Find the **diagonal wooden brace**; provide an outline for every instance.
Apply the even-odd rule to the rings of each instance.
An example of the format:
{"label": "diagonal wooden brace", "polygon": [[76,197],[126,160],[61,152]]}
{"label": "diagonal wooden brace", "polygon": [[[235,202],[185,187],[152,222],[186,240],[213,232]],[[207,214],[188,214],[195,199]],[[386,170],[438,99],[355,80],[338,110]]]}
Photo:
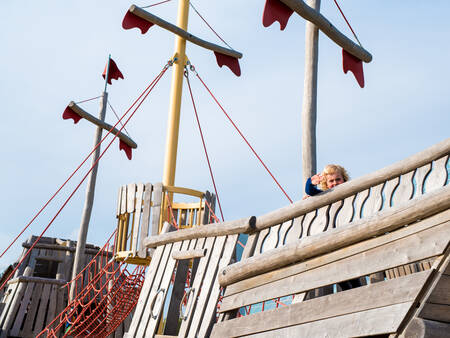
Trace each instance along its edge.
{"label": "diagonal wooden brace", "polygon": [[367,63],[371,62],[372,56],[369,52],[362,47],[356,44],[350,39],[342,33],[335,27],[321,14],[309,6],[302,0],[279,0],[298,14],[305,19],[313,23],[325,34],[338,45],[346,51],[361,60]]}

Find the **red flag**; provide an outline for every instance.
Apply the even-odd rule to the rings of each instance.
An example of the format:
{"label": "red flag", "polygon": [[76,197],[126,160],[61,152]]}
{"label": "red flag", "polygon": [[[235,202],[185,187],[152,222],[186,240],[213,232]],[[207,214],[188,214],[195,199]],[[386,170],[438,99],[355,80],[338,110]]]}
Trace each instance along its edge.
{"label": "red flag", "polygon": [[[123,75],[117,66],[113,59],[109,59],[109,67],[108,84],[112,84],[111,79],[113,79],[117,80],[120,78],[124,79]],[[108,70],[108,64],[106,64],[104,71],[101,76],[105,79],[107,70]]]}
{"label": "red flag", "polygon": [[343,49],[342,51],[343,59],[343,69],[344,73],[351,71],[354,75],[358,83],[361,88],[364,88],[364,80],[363,65],[361,60],[349,53]]}

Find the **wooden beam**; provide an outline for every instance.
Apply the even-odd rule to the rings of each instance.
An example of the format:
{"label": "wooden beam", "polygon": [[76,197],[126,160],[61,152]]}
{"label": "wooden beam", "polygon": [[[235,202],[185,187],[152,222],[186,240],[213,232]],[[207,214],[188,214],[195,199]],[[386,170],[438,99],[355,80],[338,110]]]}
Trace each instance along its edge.
{"label": "wooden beam", "polygon": [[85,111],[73,101],[71,101],[68,106],[72,110],[77,114],[82,117],[105,130],[110,131],[112,135],[117,135],[117,137],[128,145],[132,148],[137,148],[137,144],[130,138],[121,132],[117,129],[105,122],[97,118],[90,114]]}
{"label": "wooden beam", "polygon": [[316,235],[307,237],[279,248],[267,251],[261,254],[228,266],[219,273],[219,280],[221,286],[226,286],[241,280],[297,262],[339,249],[385,233],[393,231],[401,227],[445,210],[450,207],[450,185],[449,185],[393,208],[383,211],[368,218]]}
{"label": "wooden beam", "polygon": [[324,206],[344,199],[368,188],[373,187],[386,181],[404,174],[442,157],[450,153],[450,138],[447,139],[426,149],[423,151],[384,168],[342,184],[319,195],[302,201],[298,201],[287,206],[258,217],[255,225],[257,230],[261,230],[297,217]]}
{"label": "wooden beam", "polygon": [[203,249],[196,249],[181,251],[173,251],[172,254],[172,258],[176,260],[180,260],[198,258],[204,257],[206,254],[207,249],[205,248]]}
{"label": "wooden beam", "polygon": [[147,21],[157,25],[187,40],[197,45],[207,49],[239,59],[243,56],[240,52],[217,45],[201,39],[182,29],[150,13],[135,5],[132,5],[129,10],[129,12]]}
{"label": "wooden beam", "polygon": [[405,338],[410,337],[427,337],[429,338],[448,337],[450,330],[450,323],[443,323],[435,321],[430,320],[426,320],[418,318],[414,318],[410,324],[409,324],[405,330],[399,337]]}
{"label": "wooden beam", "polygon": [[309,6],[303,0],[279,0],[282,2],[306,20],[311,22],[315,25],[334,42],[345,50],[359,59],[367,63],[372,62],[372,55],[366,50],[363,47],[356,44],[342,33],[335,27],[320,13]]}
{"label": "wooden beam", "polygon": [[49,284],[64,285],[68,282],[66,280],[56,279],[46,278],[27,276],[20,276],[18,277],[13,279],[9,281],[8,280],[8,284],[23,283],[38,283]]}
{"label": "wooden beam", "polygon": [[253,216],[249,218],[245,218],[233,221],[191,228],[154,236],[148,237],[144,240],[144,245],[148,248],[154,248],[163,244],[172,243],[184,240],[207,237],[213,237],[236,234],[243,233],[249,233],[253,231],[256,218]]}

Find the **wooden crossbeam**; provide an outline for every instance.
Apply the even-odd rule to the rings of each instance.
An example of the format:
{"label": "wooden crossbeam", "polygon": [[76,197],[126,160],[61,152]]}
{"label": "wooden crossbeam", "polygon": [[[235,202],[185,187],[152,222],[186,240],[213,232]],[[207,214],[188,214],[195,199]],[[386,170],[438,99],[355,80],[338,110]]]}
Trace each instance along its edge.
{"label": "wooden crossbeam", "polygon": [[367,63],[371,62],[372,56],[366,49],[356,44],[341,32],[327,19],[321,14],[309,6],[302,0],[279,0],[298,14],[305,19],[313,23],[325,34],[332,40],[346,51],[361,60]]}
{"label": "wooden crossbeam", "polygon": [[130,138],[121,132],[117,129],[101,120],[88,113],[75,103],[71,101],[68,106],[73,112],[79,115],[79,116],[104,129],[111,132],[113,135],[117,135],[117,137],[125,143],[132,148],[137,148],[137,144]]}
{"label": "wooden crossbeam", "polygon": [[242,58],[243,54],[239,52],[232,49],[229,49],[201,39],[186,31],[150,13],[135,5],[132,5],[129,10],[129,12],[153,24],[155,24],[185,39],[197,45],[216,52],[230,56],[236,58]]}

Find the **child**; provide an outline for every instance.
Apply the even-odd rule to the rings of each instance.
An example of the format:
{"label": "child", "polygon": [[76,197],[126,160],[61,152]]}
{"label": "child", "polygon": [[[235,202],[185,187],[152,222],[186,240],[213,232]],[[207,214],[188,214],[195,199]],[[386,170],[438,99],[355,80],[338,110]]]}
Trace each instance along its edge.
{"label": "child", "polygon": [[[341,165],[330,164],[325,167],[323,173],[316,174],[307,180],[305,187],[305,191],[307,195],[303,198],[316,195],[324,191],[335,187],[336,186],[348,181],[349,180],[349,176],[346,170]],[[319,188],[315,187],[318,186]]]}

